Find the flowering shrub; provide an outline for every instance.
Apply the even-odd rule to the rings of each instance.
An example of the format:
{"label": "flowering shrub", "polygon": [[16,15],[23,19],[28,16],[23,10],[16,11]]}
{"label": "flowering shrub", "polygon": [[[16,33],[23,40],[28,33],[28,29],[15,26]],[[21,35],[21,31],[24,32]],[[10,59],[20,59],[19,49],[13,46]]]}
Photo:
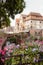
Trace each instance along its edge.
{"label": "flowering shrub", "polygon": [[[28,46],[26,47],[26,46],[24,46],[23,47],[18,45],[15,50],[14,50],[13,55],[19,55],[22,54],[23,56],[24,54],[29,54],[25,56],[25,60],[24,57],[22,57],[22,63],[25,63],[25,62],[27,63],[27,62],[33,62],[34,59],[37,56],[37,53],[38,53],[38,46],[37,45],[34,45],[34,46],[29,46],[29,47]],[[17,57],[17,58],[12,58],[12,65],[20,62],[20,61],[16,61],[16,60],[19,60],[21,58]],[[24,48],[23,48],[24,47]],[[15,61],[15,62],[14,62]]]}
{"label": "flowering shrub", "polygon": [[6,53],[6,50],[2,49],[4,50],[0,50],[0,57],[2,57],[1,60],[3,63],[5,60],[5,58],[4,57]]}
{"label": "flowering shrub", "polygon": [[[20,44],[21,45],[17,44],[19,45],[15,45],[15,43],[13,44],[6,45],[6,47],[4,47],[4,50],[8,51],[5,53],[9,56],[11,55],[9,54],[14,55],[18,55],[22,54],[23,55],[22,59],[22,63],[26,63],[24,62],[28,63],[26,62],[32,62],[30,63],[37,61],[38,61],[39,57],[39,55],[37,54],[40,50],[39,49],[42,44],[43,46],[43,40],[38,40],[33,38],[33,39],[28,41],[28,42],[25,43],[24,40],[19,40]],[[8,65],[13,64],[11,65],[15,64],[18,64],[20,61],[19,62],[20,58],[21,57],[12,57],[14,58],[6,59],[5,61],[6,65],[8,62]],[[24,54],[27,54],[27,57],[26,55],[24,60]],[[4,54],[4,53],[5,52],[1,53]],[[16,40],[16,42],[17,42],[17,41]],[[17,62],[17,60],[18,60],[18,61]],[[9,64],[9,62],[10,62],[10,63]]]}

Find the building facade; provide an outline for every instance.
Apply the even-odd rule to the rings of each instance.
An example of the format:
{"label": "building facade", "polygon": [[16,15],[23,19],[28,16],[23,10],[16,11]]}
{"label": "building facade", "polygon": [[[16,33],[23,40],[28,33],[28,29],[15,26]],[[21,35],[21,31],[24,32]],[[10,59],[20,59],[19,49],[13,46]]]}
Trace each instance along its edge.
{"label": "building facade", "polygon": [[25,19],[27,27],[35,29],[43,29],[43,17],[40,13],[36,13],[32,12],[28,15],[27,16]]}
{"label": "building facade", "polygon": [[[29,31],[31,31],[29,32],[33,35],[38,35],[43,36],[43,16],[39,13],[32,12],[28,15],[21,15],[21,17],[19,19],[19,25],[18,26],[20,31],[22,27],[22,30],[27,29]],[[16,22],[17,22],[17,21],[16,20]],[[17,23],[16,24],[17,26]]]}

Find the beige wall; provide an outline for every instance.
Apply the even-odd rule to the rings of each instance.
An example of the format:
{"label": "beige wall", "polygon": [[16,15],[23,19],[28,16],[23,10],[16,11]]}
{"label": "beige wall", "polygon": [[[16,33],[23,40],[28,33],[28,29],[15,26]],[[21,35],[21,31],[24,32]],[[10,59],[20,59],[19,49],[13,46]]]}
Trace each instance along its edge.
{"label": "beige wall", "polygon": [[42,31],[42,37],[43,35],[43,29]]}
{"label": "beige wall", "polygon": [[34,36],[35,34],[35,30],[34,29],[30,29],[30,34]]}
{"label": "beige wall", "polygon": [[[43,38],[43,30],[38,29],[34,30],[36,29],[30,29],[30,34],[34,36],[42,36]],[[37,33],[37,34],[36,35],[36,33]]]}

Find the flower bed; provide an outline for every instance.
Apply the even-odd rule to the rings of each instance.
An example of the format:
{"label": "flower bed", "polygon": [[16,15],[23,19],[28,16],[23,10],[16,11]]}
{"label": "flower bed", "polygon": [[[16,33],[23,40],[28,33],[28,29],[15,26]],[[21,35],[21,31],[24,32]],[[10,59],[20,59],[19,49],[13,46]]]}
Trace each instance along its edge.
{"label": "flower bed", "polygon": [[[9,59],[9,58],[7,59],[7,58],[5,58],[5,62],[6,64],[10,65],[10,64],[13,65],[13,64],[16,64],[16,65],[19,64],[21,62],[20,60],[20,57],[22,56],[22,63],[33,63],[33,62],[37,62],[39,58],[39,54],[38,53],[40,51],[42,52],[43,51],[43,40],[38,40],[38,39],[36,39],[34,40],[34,38],[32,40],[24,41],[24,39],[21,40],[21,39],[19,40],[19,44],[18,44],[18,41],[15,40],[18,40],[18,38],[16,39],[15,38],[10,38],[9,42],[10,41],[10,43],[8,42],[6,43],[5,47],[3,48],[5,52],[6,52],[4,56],[6,57],[6,56],[11,56],[11,55],[22,55],[20,57],[19,56],[17,57],[16,56]],[[28,54],[24,56],[24,54]],[[17,42],[15,43],[15,42]],[[9,62],[11,62],[9,63]],[[8,44],[7,43],[8,43]],[[17,43],[17,44],[16,43]],[[2,52],[3,53],[3,52]]]}
{"label": "flower bed", "polygon": [[[15,57],[10,58],[10,59],[6,60],[6,62],[5,62],[6,64],[9,63],[10,60],[12,65],[14,64],[16,64],[16,65],[21,62],[20,60],[20,58],[22,56],[22,63],[25,63],[26,62],[26,63],[31,63],[37,61],[39,59],[39,56],[37,56],[38,54],[37,53],[38,53],[38,46],[37,45],[33,45],[33,46],[27,46],[27,45],[24,45],[22,46],[22,45],[16,45],[16,47],[14,48],[12,55],[15,55]],[[16,57],[16,55],[19,55],[19,56]],[[25,53],[26,55],[24,56]],[[10,65],[10,64],[7,64]],[[20,56],[20,55],[22,55]],[[34,59],[35,59],[35,60]]]}

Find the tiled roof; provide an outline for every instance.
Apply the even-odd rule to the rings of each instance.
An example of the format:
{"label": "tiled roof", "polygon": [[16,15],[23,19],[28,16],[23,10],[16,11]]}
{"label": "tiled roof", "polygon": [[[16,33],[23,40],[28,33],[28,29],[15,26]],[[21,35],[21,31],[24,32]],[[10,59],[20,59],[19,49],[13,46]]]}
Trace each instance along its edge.
{"label": "tiled roof", "polygon": [[30,14],[26,16],[31,16],[29,15],[34,16],[41,16],[39,17],[43,16],[39,13],[34,12],[30,12]]}
{"label": "tiled roof", "polygon": [[27,16],[25,19],[25,21],[32,20],[38,20],[43,21],[43,16],[39,13],[32,12],[28,15]]}

